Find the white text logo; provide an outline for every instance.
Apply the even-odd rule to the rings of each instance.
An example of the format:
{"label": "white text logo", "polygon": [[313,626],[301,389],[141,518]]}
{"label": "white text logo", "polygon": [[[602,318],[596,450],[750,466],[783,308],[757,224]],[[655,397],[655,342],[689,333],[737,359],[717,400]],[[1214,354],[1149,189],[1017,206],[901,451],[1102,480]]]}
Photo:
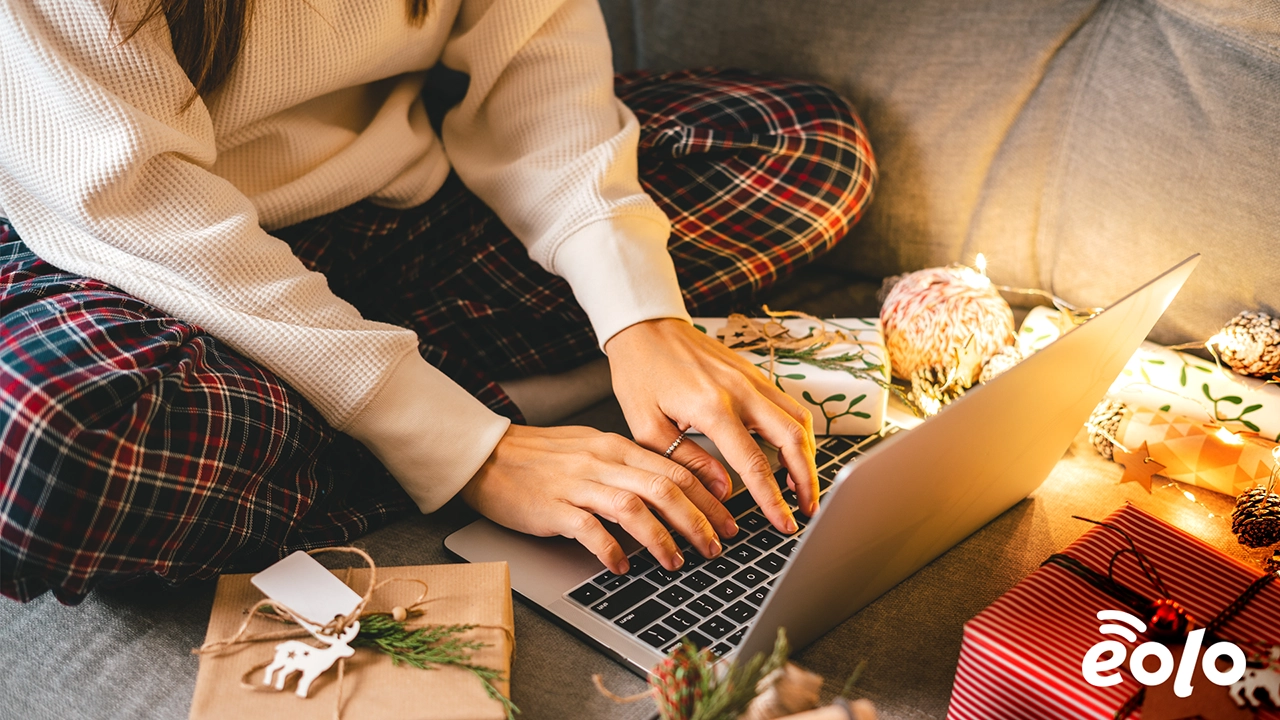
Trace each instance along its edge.
{"label": "white text logo", "polygon": [[[1203,627],[1189,632],[1176,667],[1172,651],[1161,643],[1150,641],[1137,646],[1129,658],[1129,671],[1137,681],[1146,686],[1160,685],[1175,676],[1174,693],[1182,699],[1190,696],[1193,690],[1191,682],[1198,659],[1205,678],[1216,685],[1229,686],[1242,679],[1246,670],[1246,659],[1242,650],[1233,643],[1222,641],[1213,644],[1199,657],[1205,631]],[[1096,687],[1110,687],[1123,681],[1118,669],[1125,663],[1127,647],[1117,640],[1104,640],[1089,648],[1083,659],[1081,669],[1085,681]],[[1112,610],[1102,610],[1097,613],[1098,620],[1104,623],[1098,628],[1102,634],[1119,636],[1132,643],[1137,642],[1137,633],[1147,632],[1146,623],[1130,613]],[[1218,659],[1230,661],[1230,670],[1219,670]],[[1156,660],[1155,670],[1147,669],[1150,657]]]}

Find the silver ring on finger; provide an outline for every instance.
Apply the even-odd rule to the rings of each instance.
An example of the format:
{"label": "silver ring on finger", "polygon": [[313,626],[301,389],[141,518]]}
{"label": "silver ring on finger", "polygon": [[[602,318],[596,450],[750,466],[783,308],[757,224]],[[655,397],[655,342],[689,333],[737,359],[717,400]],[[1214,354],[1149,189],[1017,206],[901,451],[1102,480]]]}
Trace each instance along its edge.
{"label": "silver ring on finger", "polygon": [[663,455],[664,459],[669,459],[676,449],[683,443],[687,436],[686,432],[681,432],[679,436],[672,442]]}

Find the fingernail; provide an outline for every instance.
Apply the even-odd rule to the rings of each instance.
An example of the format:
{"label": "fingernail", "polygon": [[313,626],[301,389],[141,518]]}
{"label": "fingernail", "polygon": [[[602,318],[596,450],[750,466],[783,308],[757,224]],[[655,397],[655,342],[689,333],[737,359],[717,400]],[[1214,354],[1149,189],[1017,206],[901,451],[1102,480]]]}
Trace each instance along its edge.
{"label": "fingernail", "polygon": [[732,520],[725,535],[728,537],[735,537],[740,530],[739,526],[734,522]]}
{"label": "fingernail", "polygon": [[615,574],[621,575],[625,575],[630,570],[629,562],[625,561],[621,564],[620,571]]}
{"label": "fingernail", "polygon": [[710,545],[710,557],[718,557],[722,551],[722,546],[718,539],[719,538],[712,537]]}
{"label": "fingernail", "polygon": [[683,566],[685,562],[683,555],[677,550],[675,553],[676,564],[675,567],[679,568]]}
{"label": "fingernail", "polygon": [[788,517],[784,524],[784,531],[789,534],[796,532],[798,530],[798,526],[796,522],[792,517]]}
{"label": "fingernail", "polygon": [[713,485],[712,491],[716,498],[720,500],[725,499],[727,492],[726,484],[722,481],[716,481]]}

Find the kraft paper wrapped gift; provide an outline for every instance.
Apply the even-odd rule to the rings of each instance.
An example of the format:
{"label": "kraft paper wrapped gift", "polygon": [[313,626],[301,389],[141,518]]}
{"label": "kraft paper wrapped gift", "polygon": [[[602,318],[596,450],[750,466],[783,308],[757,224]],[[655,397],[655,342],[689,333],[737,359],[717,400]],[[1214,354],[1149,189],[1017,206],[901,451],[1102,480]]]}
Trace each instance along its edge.
{"label": "kraft paper wrapped gift", "polygon": [[[1205,359],[1145,341],[1135,353],[1110,389],[1107,397],[1132,407],[1165,412],[1175,416],[1204,422],[1215,421],[1235,432],[1253,432],[1270,441],[1280,442],[1280,385],[1260,379],[1243,376]],[[1055,340],[1063,331],[1058,311],[1045,307],[1036,307],[1029,312],[1018,334],[1018,347],[1027,355]]]}
{"label": "kraft paper wrapped gift", "polygon": [[[394,666],[389,655],[361,646],[346,663],[342,686],[341,717],[356,720],[505,720],[502,704],[488,697],[479,679],[468,670],[445,665],[425,671],[402,663]],[[391,578],[412,578],[428,584],[424,614],[407,621],[410,628],[432,625],[478,625],[461,637],[487,644],[472,655],[471,662],[501,671],[505,679],[509,674],[514,624],[508,568],[505,562],[430,566],[378,567],[378,582]],[[291,681],[282,692],[245,689],[240,682],[247,671],[272,659],[277,640],[238,644],[215,654],[202,654],[190,716],[192,720],[254,719],[277,720],[333,719],[337,689],[337,665],[314,681],[307,699],[296,697]],[[205,642],[231,638],[243,622],[246,612],[264,596],[250,584],[250,574],[224,575],[219,580]],[[397,581],[376,590],[365,612],[388,612],[395,606],[410,606],[422,592],[420,584]],[[369,569],[333,571],[358,592],[363,592],[368,581]],[[291,626],[267,620],[254,619],[253,629],[260,632],[283,629]],[[509,696],[508,682],[494,683],[503,694]],[[261,670],[245,680],[261,683]]]}
{"label": "kraft paper wrapped gift", "polygon": [[[856,375],[842,369],[825,369],[797,359],[779,358],[774,359],[774,384],[812,412],[815,435],[868,435],[879,432],[884,422],[888,399],[887,385],[892,381],[878,318],[838,318],[822,320],[828,330],[843,332],[850,342],[832,344],[816,353],[818,360],[848,355],[854,358],[842,364],[856,371]],[[794,338],[804,337],[818,327],[818,322],[801,317],[778,320]],[[747,359],[765,375],[769,375],[769,354],[767,350],[738,350],[739,354]],[[713,337],[726,326],[728,318],[693,318],[695,327]]]}

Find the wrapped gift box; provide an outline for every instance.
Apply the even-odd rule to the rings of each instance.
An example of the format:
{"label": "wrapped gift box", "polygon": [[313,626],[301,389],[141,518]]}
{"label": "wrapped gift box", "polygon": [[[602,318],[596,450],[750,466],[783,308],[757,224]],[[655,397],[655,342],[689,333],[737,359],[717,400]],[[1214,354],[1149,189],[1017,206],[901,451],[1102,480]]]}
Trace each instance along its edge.
{"label": "wrapped gift box", "polygon": [[[1135,353],[1110,389],[1109,397],[1132,407],[1165,412],[1175,416],[1206,422],[1214,420],[1235,432],[1253,432],[1270,441],[1280,442],[1280,385],[1237,374],[1225,367],[1184,352],[1173,350],[1145,341]],[[1042,348],[1063,333],[1058,312],[1052,308],[1036,307],[1029,312],[1018,333],[1018,346],[1026,354]]]}
{"label": "wrapped gift box", "polygon": [[[867,435],[879,432],[884,421],[888,398],[887,384],[892,380],[878,318],[839,318],[822,321],[828,330],[843,332],[849,341],[830,345],[817,353],[817,357],[823,359],[837,358],[843,355],[852,357],[844,365],[855,370],[857,374],[842,370],[821,368],[797,359],[778,358],[774,360],[774,383],[812,412],[815,434],[820,435]],[[819,326],[812,319],[788,318],[779,321],[793,337],[804,337]],[[693,318],[694,326],[713,337],[727,324],[727,318]],[[767,350],[738,351],[765,374],[769,375],[769,354]]]}
{"label": "wrapped gift box", "polygon": [[[1037,717],[1110,720],[1128,699],[1143,687],[1127,670],[1134,648],[1152,638],[1139,633],[1135,643],[1113,634],[1100,634],[1099,610],[1134,610],[1058,564],[1046,564],[1006,593],[966,625],[948,715],[955,720]],[[1202,626],[1238,598],[1263,572],[1227,556],[1202,541],[1134,507],[1126,506],[1106,519],[1129,534],[1138,549],[1151,560],[1172,597]],[[1247,656],[1280,641],[1280,581],[1268,585],[1219,631],[1220,637],[1240,644]],[[1098,688],[1085,682],[1081,667],[1087,650],[1101,640],[1119,640],[1128,650],[1120,684]],[[1105,576],[1111,556],[1128,545],[1116,532],[1095,525],[1062,552]],[[1114,580],[1150,599],[1160,597],[1128,553],[1116,561]],[[1227,689],[1200,679],[1193,686],[1192,699],[1205,700],[1204,693],[1227,694]],[[1265,710],[1256,717],[1276,720],[1280,713]],[[1172,647],[1174,658],[1180,658],[1180,648]]]}
{"label": "wrapped gift box", "polygon": [[[346,663],[343,681],[341,717],[363,720],[504,720],[506,716],[501,703],[488,697],[479,679],[467,669],[443,665],[425,671],[402,663],[394,666],[389,655],[361,646]],[[486,644],[472,655],[472,663],[501,671],[508,678],[514,625],[507,563],[469,564],[378,568],[377,579],[406,578],[424,581],[429,589],[423,615],[408,620],[409,629],[429,625],[477,625],[462,637]],[[337,690],[337,667],[332,668],[312,684],[308,698],[297,698],[289,684],[283,692],[242,689],[242,676],[251,668],[271,661],[276,641],[241,643],[214,654],[202,654],[190,716],[192,720],[254,719],[333,720]],[[229,638],[236,632],[249,610],[264,596],[250,584],[250,573],[220,577],[205,642]],[[388,612],[395,606],[410,606],[423,591],[419,584],[397,581],[377,589],[366,612]],[[368,568],[334,572],[359,591],[368,583]],[[265,630],[281,629],[281,624],[254,620]],[[509,694],[508,682],[494,683],[503,694]],[[247,680],[260,682],[260,672]]]}

